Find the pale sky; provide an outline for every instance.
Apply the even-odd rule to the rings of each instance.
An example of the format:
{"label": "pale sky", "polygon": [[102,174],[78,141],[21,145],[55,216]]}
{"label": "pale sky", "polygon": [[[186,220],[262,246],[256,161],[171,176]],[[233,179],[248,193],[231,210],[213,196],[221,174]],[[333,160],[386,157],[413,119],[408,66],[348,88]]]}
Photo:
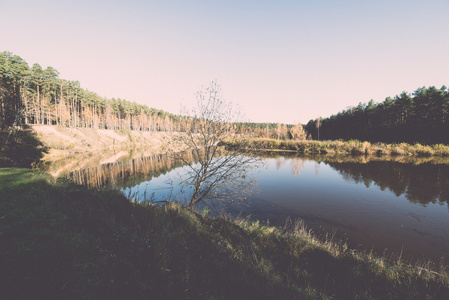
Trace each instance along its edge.
{"label": "pale sky", "polygon": [[194,103],[196,90],[216,79],[221,85],[225,99],[239,105],[248,119],[255,122],[305,123],[320,116],[327,117],[348,107],[370,101],[381,102],[388,96],[392,97],[404,91],[413,92],[419,87],[449,85],[449,0],[394,0],[384,1],[342,0],[276,1],[260,0],[244,1],[184,0],[147,1],[43,0],[0,0],[0,51],[9,51],[22,57],[31,66],[38,62],[43,68],[51,66],[60,72],[60,78],[80,81],[82,87],[109,98],[121,98],[178,114],[183,105]]}

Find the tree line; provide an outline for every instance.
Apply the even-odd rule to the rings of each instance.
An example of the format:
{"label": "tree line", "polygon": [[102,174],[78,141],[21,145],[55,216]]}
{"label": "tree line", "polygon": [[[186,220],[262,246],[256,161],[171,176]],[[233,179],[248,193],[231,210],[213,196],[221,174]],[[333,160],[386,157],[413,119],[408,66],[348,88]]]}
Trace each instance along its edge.
{"label": "tree line", "polygon": [[303,140],[310,139],[311,137],[300,123],[294,124],[270,123],[241,122],[236,124],[239,134],[247,135],[259,138],[266,138],[282,140]]}
{"label": "tree line", "polygon": [[0,53],[0,127],[4,129],[9,126],[23,124],[57,125],[71,127],[83,127],[103,129],[121,129],[151,131],[182,131],[182,127],[187,118],[118,98],[108,99],[81,87],[79,82],[61,79],[57,70],[51,67],[43,68],[36,62],[31,68],[21,57],[5,51]]}
{"label": "tree line", "polygon": [[[108,99],[81,87],[79,82],[59,78],[59,72],[52,67],[43,68],[36,63],[29,67],[28,63],[19,56],[6,52],[0,52],[0,129],[4,131],[8,127],[25,124],[57,125],[68,127],[78,127],[104,129],[120,129],[150,131],[185,131],[193,120],[189,117],[173,114],[133,102],[118,98]],[[241,122],[233,124],[233,129],[240,134],[246,134],[259,137],[276,138],[281,140],[290,139],[306,139],[306,134],[301,124],[292,125],[276,123],[262,123]]]}
{"label": "tree line", "polygon": [[433,86],[419,88],[411,94],[404,91],[393,98],[387,97],[382,103],[376,103],[372,100],[365,104],[359,103],[357,107],[352,107],[322,120],[318,119],[309,121],[305,128],[316,139],[330,140],[341,139],[347,140],[354,139],[376,142],[395,143],[399,142],[433,144],[438,143],[449,143],[449,89],[445,86],[438,88]]}
{"label": "tree line", "polygon": [[[22,124],[36,124],[105,129],[120,129],[150,131],[185,131],[193,120],[187,116],[177,115],[119,98],[108,99],[81,87],[79,82],[59,78],[59,72],[52,67],[42,68],[37,62],[30,67],[21,57],[5,51],[0,53],[0,128],[3,132],[9,127]],[[300,124],[261,123],[243,122],[234,124],[234,129],[239,133],[258,137],[273,138],[281,140],[294,139],[303,140],[307,138],[332,140],[339,139],[349,140],[354,139],[376,142],[394,143],[399,142],[418,143],[449,143],[449,90],[445,85],[439,89],[432,86],[419,88],[411,94],[404,91],[393,98],[388,97],[381,103],[370,102],[349,108],[327,118],[311,120],[304,127]]]}

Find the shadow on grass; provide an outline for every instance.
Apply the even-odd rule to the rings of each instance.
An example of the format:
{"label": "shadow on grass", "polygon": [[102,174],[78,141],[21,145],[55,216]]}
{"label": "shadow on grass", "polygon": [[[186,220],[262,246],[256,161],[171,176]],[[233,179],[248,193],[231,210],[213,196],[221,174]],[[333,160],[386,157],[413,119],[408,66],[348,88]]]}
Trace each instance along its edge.
{"label": "shadow on grass", "polygon": [[38,163],[47,150],[29,125],[23,125],[20,130],[16,131],[9,136],[9,130],[0,130],[0,167],[23,167],[28,168]]}

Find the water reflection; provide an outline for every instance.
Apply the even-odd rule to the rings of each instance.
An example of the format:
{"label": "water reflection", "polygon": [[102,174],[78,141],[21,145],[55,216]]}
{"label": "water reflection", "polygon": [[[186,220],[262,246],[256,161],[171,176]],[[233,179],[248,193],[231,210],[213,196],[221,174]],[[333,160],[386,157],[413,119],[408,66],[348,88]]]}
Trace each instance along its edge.
{"label": "water reflection", "polygon": [[321,162],[328,165],[339,172],[344,180],[364,185],[368,188],[373,184],[380,187],[381,190],[388,190],[392,192],[397,196],[404,195],[411,203],[419,203],[425,205],[431,203],[447,204],[449,208],[449,158],[439,157],[426,157],[418,158],[397,156],[389,157],[357,156],[328,156],[324,155],[308,156],[299,156],[295,153],[282,153],[282,155],[270,153],[261,153],[260,156],[266,159],[275,159],[276,169],[279,170],[288,164],[292,171],[293,176],[299,175],[306,161],[314,161],[315,175],[319,175]]}
{"label": "water reflection", "polygon": [[[306,161],[314,161],[314,175],[319,176],[321,163],[323,162],[339,172],[344,180],[364,185],[368,188],[373,185],[379,186],[382,191],[389,190],[397,196],[403,195],[411,202],[425,205],[430,203],[449,204],[449,161],[444,165],[442,161],[429,163],[426,159],[418,161],[414,160],[412,164],[409,159],[397,158],[390,160],[375,160],[365,157],[299,157],[295,155],[285,155],[273,158],[265,154],[264,159],[274,159],[277,171],[289,167],[293,176],[299,176]],[[146,181],[184,165],[181,159],[176,156],[181,156],[186,161],[192,162],[196,159],[194,153],[190,152],[156,154],[148,156],[136,156],[131,152],[122,152],[106,155],[77,159],[72,158],[52,165],[51,174],[58,175],[63,172],[67,178],[78,184],[85,185],[90,188],[99,188],[105,186],[114,186],[122,188],[132,187]],[[64,173],[67,169],[73,170]]]}
{"label": "water reflection", "polygon": [[364,158],[364,163],[356,163],[353,157],[349,157],[346,163],[343,158],[315,157],[298,157],[294,155],[265,158],[268,167],[255,177],[259,182],[260,193],[248,199],[248,206],[229,210],[235,214],[242,210],[242,215],[263,221],[269,220],[270,224],[282,225],[287,217],[295,219],[300,217],[315,232],[331,233],[335,232],[338,237],[347,238],[351,247],[360,248],[368,251],[372,249],[379,254],[403,253],[403,257],[413,259],[430,259],[437,262],[449,252],[449,220],[448,209],[440,204],[447,204],[448,175],[448,165],[433,164],[421,161],[415,165],[394,159],[387,161],[382,161],[375,159]]}
{"label": "water reflection", "polygon": [[392,161],[374,161],[363,164],[355,163],[327,163],[333,168],[339,172],[345,180],[363,184],[368,188],[373,184],[379,186],[381,190],[390,190],[397,196],[404,195],[411,202],[425,205],[431,203],[449,204],[449,165],[435,164],[425,163],[417,165],[401,163]]}
{"label": "water reflection", "polygon": [[294,176],[300,175],[300,173],[302,169],[304,166],[304,160],[300,158],[296,158],[291,160],[292,172]]}
{"label": "water reflection", "polygon": [[66,173],[64,176],[69,179],[78,184],[84,185],[90,188],[100,188],[106,186],[112,186],[122,188],[122,189],[135,186],[142,182],[151,180],[153,177],[157,177],[168,172],[173,169],[183,166],[184,162],[182,160],[193,162],[195,158],[194,152],[183,152],[175,154],[171,153],[159,154],[148,156],[141,156],[130,159],[121,160],[102,164],[98,164]]}
{"label": "water reflection", "polygon": [[[330,157],[324,156],[302,157],[295,154],[275,156],[264,154],[265,167],[255,172],[259,193],[248,198],[244,206],[227,206],[227,212],[233,214],[243,214],[262,221],[270,220],[270,224],[281,225],[287,217],[303,219],[315,232],[322,229],[328,232],[336,231],[343,237],[347,237],[352,246],[382,253],[386,250],[398,253],[403,250],[405,257],[438,260],[449,253],[449,211],[445,205],[449,205],[449,161],[422,159],[412,161],[408,158],[391,157],[388,161],[373,157]],[[90,187],[115,186],[125,191],[135,192],[142,200],[155,191],[156,200],[164,200],[167,191],[161,192],[154,188],[167,182],[183,170],[183,162],[171,154],[158,154],[147,156],[116,154],[118,161],[104,157],[96,160],[98,164],[78,169],[64,175],[80,184]],[[183,152],[183,159],[194,162],[196,157],[192,152]],[[188,191],[175,191],[176,196],[188,197]]]}

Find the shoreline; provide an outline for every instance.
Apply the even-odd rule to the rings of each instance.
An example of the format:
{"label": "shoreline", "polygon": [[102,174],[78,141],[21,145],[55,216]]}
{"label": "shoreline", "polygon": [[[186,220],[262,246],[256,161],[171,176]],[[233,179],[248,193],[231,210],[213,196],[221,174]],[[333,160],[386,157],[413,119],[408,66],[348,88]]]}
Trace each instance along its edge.
{"label": "shoreline", "polygon": [[334,155],[367,156],[376,157],[412,157],[417,158],[430,157],[449,158],[449,146],[440,144],[430,145],[422,145],[418,143],[413,145],[404,143],[395,144],[391,144],[363,142],[357,140],[343,141],[338,140],[334,141],[326,141],[306,140],[302,141],[296,140],[281,140],[262,138],[250,138],[246,140],[228,141],[223,141],[222,145],[230,148],[243,145],[247,150],[258,151],[283,151],[287,153],[297,153],[313,155],[320,154],[333,156]]}
{"label": "shoreline", "polygon": [[281,227],[266,226],[247,219],[212,218],[174,204],[159,206],[148,203],[131,202],[121,194],[111,190],[97,191],[64,182],[50,183],[47,174],[27,169],[0,169],[0,177],[3,183],[0,187],[1,195],[10,195],[8,201],[0,201],[2,210],[1,231],[3,272],[10,275],[1,285],[4,294],[22,298],[32,293],[35,297],[64,296],[102,298],[114,295],[127,295],[138,299],[151,296],[182,298],[246,298],[250,297],[267,298],[277,297],[294,299],[363,298],[442,298],[449,293],[449,276],[446,267],[424,262],[409,266],[399,255],[391,260],[368,253],[349,248],[346,243],[313,235],[302,222],[291,220]]}

